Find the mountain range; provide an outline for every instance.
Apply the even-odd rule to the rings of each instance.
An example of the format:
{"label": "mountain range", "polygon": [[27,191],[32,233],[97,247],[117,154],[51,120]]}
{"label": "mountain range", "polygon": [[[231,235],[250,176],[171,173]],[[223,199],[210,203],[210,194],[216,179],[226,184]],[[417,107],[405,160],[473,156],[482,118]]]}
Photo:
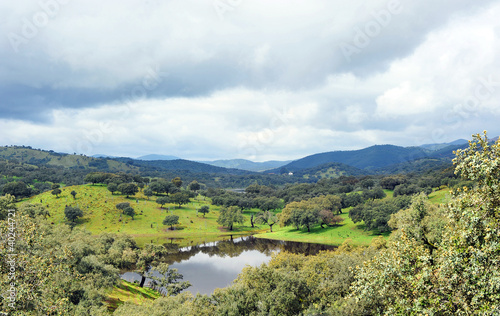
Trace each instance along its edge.
{"label": "mountain range", "polygon": [[261,173],[294,175],[294,177],[311,178],[337,177],[343,175],[357,175],[379,173],[413,172],[427,168],[450,164],[454,155],[452,151],[469,146],[466,140],[458,140],[450,143],[438,144],[428,144],[416,147],[404,147],[392,145],[376,145],[358,150],[326,152],[310,155],[294,161],[275,161],[257,162],[241,159],[206,161],[202,162],[179,159],[175,156],[157,155],[146,155],[135,159],[124,157],[119,158],[106,156],[102,158],[66,154],[32,148],[28,146],[12,146],[0,147],[0,158],[12,160],[35,165],[45,164],[67,168],[89,169],[127,172],[134,171],[165,171],[182,170],[188,172],[227,175],[249,175]]}

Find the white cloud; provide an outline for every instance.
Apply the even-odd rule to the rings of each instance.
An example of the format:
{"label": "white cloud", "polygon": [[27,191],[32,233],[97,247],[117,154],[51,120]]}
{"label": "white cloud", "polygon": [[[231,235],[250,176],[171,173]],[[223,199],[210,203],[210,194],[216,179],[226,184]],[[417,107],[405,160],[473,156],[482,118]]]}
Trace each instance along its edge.
{"label": "white cloud", "polygon": [[[403,10],[358,54],[349,62],[342,54],[338,43],[352,41],[355,28],[362,28],[374,19],[372,13],[387,9],[388,1],[350,2],[313,0],[309,1],[244,1],[219,17],[211,2],[193,0],[177,2],[127,0],[99,2],[93,1],[71,1],[60,9],[35,36],[19,46],[18,53],[13,51],[7,37],[0,38],[0,77],[1,141],[5,144],[22,144],[62,151],[137,156],[149,153],[171,154],[189,159],[250,158],[257,160],[292,159],[318,152],[342,149],[355,149],[378,143],[409,145],[437,141],[449,141],[485,129],[500,135],[498,126],[500,93],[499,30],[500,5],[492,0],[474,4],[459,0],[447,3],[401,1]],[[28,21],[41,10],[37,3],[5,2],[0,3],[0,27],[4,34],[21,33],[25,17]]]}

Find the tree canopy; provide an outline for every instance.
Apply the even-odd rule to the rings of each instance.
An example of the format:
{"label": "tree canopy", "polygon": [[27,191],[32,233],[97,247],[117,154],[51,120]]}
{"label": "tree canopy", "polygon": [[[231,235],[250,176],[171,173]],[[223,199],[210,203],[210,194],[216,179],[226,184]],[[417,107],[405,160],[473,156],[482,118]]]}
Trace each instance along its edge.
{"label": "tree canopy", "polygon": [[217,224],[218,223],[229,228],[230,231],[233,230],[233,225],[236,223],[242,224],[244,223],[244,219],[243,215],[240,210],[236,207],[235,206],[231,206],[229,207],[222,207],[220,210],[219,216],[217,220]]}
{"label": "tree canopy", "polygon": [[179,224],[179,216],[177,215],[167,215],[164,219],[162,223],[164,224],[162,225],[167,225],[171,227],[171,230],[173,230],[173,225],[175,225]]}

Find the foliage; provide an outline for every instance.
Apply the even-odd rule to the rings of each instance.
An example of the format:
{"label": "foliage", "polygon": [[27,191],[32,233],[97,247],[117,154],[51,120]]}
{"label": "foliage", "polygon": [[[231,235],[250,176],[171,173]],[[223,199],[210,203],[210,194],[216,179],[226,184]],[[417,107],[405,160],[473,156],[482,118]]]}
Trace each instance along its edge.
{"label": "foliage", "polygon": [[407,196],[399,196],[392,199],[369,201],[364,204],[361,204],[353,208],[349,212],[349,216],[355,223],[363,221],[365,225],[366,229],[372,230],[376,229],[380,232],[392,231],[388,224],[391,214],[393,214],[404,208],[408,207],[411,201],[411,197]]}
{"label": "foliage", "polygon": [[153,197],[153,190],[152,192],[151,188],[147,187],[143,190],[144,195],[149,199],[152,195]]}
{"label": "foliage", "polygon": [[233,229],[233,225],[236,223],[243,224],[245,219],[244,219],[243,215],[240,210],[236,207],[235,206],[232,206],[228,207],[222,207],[220,210],[219,216],[217,220],[217,223],[228,227],[231,232]]}
{"label": "foliage", "polygon": [[130,207],[130,203],[128,202],[119,202],[121,203],[117,203],[115,207],[119,210],[123,211],[127,208]]}
{"label": "foliage", "polygon": [[182,181],[180,177],[176,177],[170,181],[178,188],[180,188],[181,187],[183,182]]}
{"label": "foliage", "polygon": [[182,192],[177,192],[171,195],[170,198],[170,202],[173,203],[178,204],[179,208],[180,207],[184,204],[185,204],[189,203],[190,199],[190,195],[186,192],[184,191],[180,191]]}
{"label": "foliage", "polygon": [[157,198],[156,201],[157,204],[160,204],[160,207],[163,208],[163,204],[164,205],[170,202],[170,201],[169,197],[163,196],[161,196]]}
{"label": "foliage", "polygon": [[62,193],[61,189],[57,188],[55,190],[54,188],[51,192],[51,194],[57,196],[55,197],[60,197],[58,196]]}
{"label": "foliage", "polygon": [[0,198],[0,220],[4,220],[8,217],[9,211],[10,210],[16,210],[17,208],[15,204],[15,197],[9,194],[6,195],[1,197]]}
{"label": "foliage", "polygon": [[114,192],[118,191],[118,185],[115,183],[112,182],[107,185],[108,192],[109,190],[113,195],[114,193]]}
{"label": "foliage", "polygon": [[[177,269],[173,268],[171,269],[167,263],[161,263],[155,266],[155,274],[151,270],[144,275],[151,280],[151,284],[148,286],[155,289],[161,293],[166,296],[173,296],[178,294],[182,291],[190,287],[191,283],[188,281],[179,281],[183,279],[183,275],[179,274]],[[161,274],[158,277],[156,273]]]}
{"label": "foliage", "polygon": [[196,180],[193,180],[188,186],[189,190],[193,191],[197,192],[196,191],[200,190],[201,186]]}
{"label": "foliage", "polygon": [[66,218],[72,222],[75,222],[78,218],[83,216],[83,211],[77,207],[67,206],[66,205],[64,212]]}
{"label": "foliage", "polygon": [[117,189],[124,195],[125,195],[128,197],[130,195],[134,195],[139,192],[138,187],[135,183],[123,183],[119,185],[118,185]]}
{"label": "foliage", "polygon": [[128,207],[124,209],[123,212],[124,215],[131,216],[133,221],[134,216],[136,215],[135,211],[132,207]]}
{"label": "foliage", "polygon": [[203,214],[203,217],[205,217],[205,214],[209,213],[210,210],[208,205],[205,205],[201,206],[198,210],[198,212]]}
{"label": "foliage", "polygon": [[179,224],[179,216],[177,215],[167,215],[163,221],[163,225],[168,225],[172,228],[170,229],[173,230],[173,225],[175,225]]}
{"label": "foliage", "polygon": [[270,228],[271,233],[272,231],[272,226],[278,222],[278,217],[275,213],[268,211],[260,211],[256,216],[255,222],[260,223],[268,225]]}
{"label": "foliage", "polygon": [[498,268],[500,261],[500,210],[500,170],[500,142],[490,145],[486,135],[474,135],[474,140],[469,143],[469,148],[457,151],[454,161],[457,173],[465,179],[475,181],[476,187],[455,190],[451,201],[441,210],[431,206],[421,195],[414,198],[411,209],[393,216],[391,223],[400,229],[388,249],[359,269],[352,296],[364,310],[389,315],[401,314],[468,315],[496,315],[500,304],[500,272]]}
{"label": "foliage", "polygon": [[[21,211],[16,218],[16,240],[15,244],[16,262],[23,264],[16,266],[15,276],[16,296],[16,308],[15,312],[7,305],[8,301],[4,300],[0,301],[2,311],[10,312],[14,315],[106,315],[106,310],[103,303],[107,290],[119,281],[118,262],[129,253],[134,253],[134,244],[129,238],[112,235],[96,238],[77,228],[71,230],[66,224],[55,227],[39,216],[32,217],[23,215]],[[8,278],[8,267],[3,260],[0,266],[0,290],[3,294],[10,288],[12,280]],[[0,243],[0,256],[5,259],[11,251],[6,243]],[[9,228],[7,221],[0,221],[0,234],[5,237]],[[129,259],[135,262],[135,257]]]}
{"label": "foliage", "polygon": [[18,199],[23,199],[21,198],[29,197],[31,194],[31,190],[24,182],[20,181],[15,181],[17,182],[11,182],[4,185],[2,189],[3,194],[9,194],[14,196]]}

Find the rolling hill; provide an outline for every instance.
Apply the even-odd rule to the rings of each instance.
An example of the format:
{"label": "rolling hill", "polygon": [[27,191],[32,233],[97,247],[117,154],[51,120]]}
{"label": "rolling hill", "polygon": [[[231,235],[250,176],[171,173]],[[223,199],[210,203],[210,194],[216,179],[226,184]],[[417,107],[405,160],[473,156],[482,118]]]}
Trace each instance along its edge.
{"label": "rolling hill", "polygon": [[247,171],[238,169],[232,169],[214,166],[208,164],[187,160],[182,159],[170,160],[153,160],[149,161],[143,160],[137,160],[129,158],[114,158],[115,161],[132,165],[139,167],[143,170],[158,171],[163,171],[182,170],[189,171],[195,173],[227,174],[238,175],[243,175],[254,174],[254,172]]}
{"label": "rolling hill", "polygon": [[445,148],[449,146],[454,146],[468,144],[468,140],[462,139],[458,139],[452,142],[446,143],[426,144],[418,146],[420,147],[429,150],[439,150]]}
{"label": "rolling hill", "polygon": [[279,173],[281,168],[285,168],[289,171],[294,172],[304,169],[316,167],[324,164],[336,162],[341,163],[360,169],[369,170],[373,170],[395,164],[427,157],[429,152],[419,147],[403,147],[392,145],[376,145],[361,150],[345,151],[337,151],[315,154],[296,160],[277,169],[267,171]]}
{"label": "rolling hill", "polygon": [[28,146],[8,146],[0,147],[0,157],[8,160],[12,160],[33,165],[46,165],[63,167],[69,169],[89,169],[110,171],[119,172],[125,172],[138,171],[138,168],[128,164],[111,159],[89,157],[84,155],[76,155],[60,153],[38,149],[34,149]]}

